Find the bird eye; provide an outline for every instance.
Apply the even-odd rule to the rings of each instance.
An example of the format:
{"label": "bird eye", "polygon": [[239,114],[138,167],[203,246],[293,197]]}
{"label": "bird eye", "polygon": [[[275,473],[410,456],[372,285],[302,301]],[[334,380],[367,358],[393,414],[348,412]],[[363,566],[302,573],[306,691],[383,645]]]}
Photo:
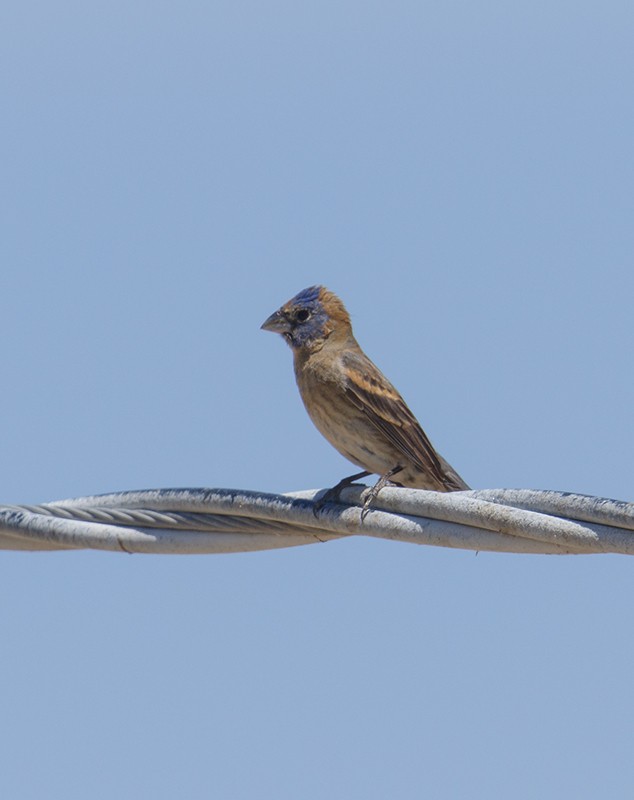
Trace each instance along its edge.
{"label": "bird eye", "polygon": [[302,323],[308,320],[310,316],[310,312],[306,309],[301,309],[296,312],[295,317],[298,322]]}

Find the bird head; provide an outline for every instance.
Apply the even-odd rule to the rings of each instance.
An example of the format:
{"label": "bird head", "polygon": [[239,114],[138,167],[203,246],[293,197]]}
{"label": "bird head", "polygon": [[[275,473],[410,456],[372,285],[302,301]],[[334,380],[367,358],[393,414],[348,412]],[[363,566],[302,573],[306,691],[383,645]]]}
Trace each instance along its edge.
{"label": "bird head", "polygon": [[338,297],[323,286],[312,286],[300,292],[269,317],[260,327],[264,330],[280,333],[293,349],[315,350],[320,348],[330,336],[351,336],[350,318],[342,302]]}

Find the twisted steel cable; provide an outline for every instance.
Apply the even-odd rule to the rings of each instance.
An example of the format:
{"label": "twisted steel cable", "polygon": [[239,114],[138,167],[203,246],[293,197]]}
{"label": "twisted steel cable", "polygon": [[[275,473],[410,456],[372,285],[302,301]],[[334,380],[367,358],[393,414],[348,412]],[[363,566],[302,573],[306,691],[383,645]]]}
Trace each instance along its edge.
{"label": "twisted steel cable", "polygon": [[0,550],[28,550],[96,549],[133,553],[195,554],[241,552],[309,544],[354,535],[363,535],[406,542],[483,551],[547,554],[576,554],[609,553],[634,554],[634,504],[602,498],[552,491],[516,490],[478,490],[447,493],[390,487],[383,489],[362,521],[360,505],[367,487],[354,485],[342,491],[340,503],[329,503],[315,513],[313,501],[323,495],[323,490],[276,494],[227,489],[166,489],[123,492],[72,499],[33,506],[0,506]]}

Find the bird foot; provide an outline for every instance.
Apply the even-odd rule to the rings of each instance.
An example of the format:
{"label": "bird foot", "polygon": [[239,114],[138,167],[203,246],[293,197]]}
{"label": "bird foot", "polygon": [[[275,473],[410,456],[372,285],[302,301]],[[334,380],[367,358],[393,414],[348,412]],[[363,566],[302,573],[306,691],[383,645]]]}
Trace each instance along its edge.
{"label": "bird foot", "polygon": [[322,507],[328,503],[333,502],[339,502],[341,491],[346,487],[351,485],[357,480],[359,480],[371,474],[370,472],[365,471],[343,479],[333,487],[329,489],[318,499],[313,502],[313,514],[317,517]]}
{"label": "bird foot", "polygon": [[361,521],[363,522],[368,513],[371,509],[372,504],[375,500],[379,493],[386,485],[395,485],[390,479],[404,468],[398,465],[379,478],[375,485],[370,489],[369,489],[365,498],[361,512]]}

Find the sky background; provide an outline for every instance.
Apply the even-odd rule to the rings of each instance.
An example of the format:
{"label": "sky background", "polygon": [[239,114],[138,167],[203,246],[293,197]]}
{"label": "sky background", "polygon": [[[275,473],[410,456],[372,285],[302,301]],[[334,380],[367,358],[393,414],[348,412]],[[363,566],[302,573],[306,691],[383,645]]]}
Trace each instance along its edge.
{"label": "sky background", "polygon": [[[323,283],[345,299],[362,346],[399,388],[437,447],[474,488],[557,488],[632,501],[634,466],[632,335],[634,6],[625,2],[330,2],[21,2],[0,9],[0,219],[2,504],[33,503],[125,489],[200,486],[285,491],[328,486],[355,470],[314,431],[297,396],[288,348],[259,324],[284,301],[308,284]],[[359,800],[394,798],[624,798],[633,790],[634,561],[622,556],[544,557],[463,552],[359,538],[285,550],[223,556],[132,556],[100,552],[10,553],[0,555],[0,793],[11,800],[133,798]]]}

